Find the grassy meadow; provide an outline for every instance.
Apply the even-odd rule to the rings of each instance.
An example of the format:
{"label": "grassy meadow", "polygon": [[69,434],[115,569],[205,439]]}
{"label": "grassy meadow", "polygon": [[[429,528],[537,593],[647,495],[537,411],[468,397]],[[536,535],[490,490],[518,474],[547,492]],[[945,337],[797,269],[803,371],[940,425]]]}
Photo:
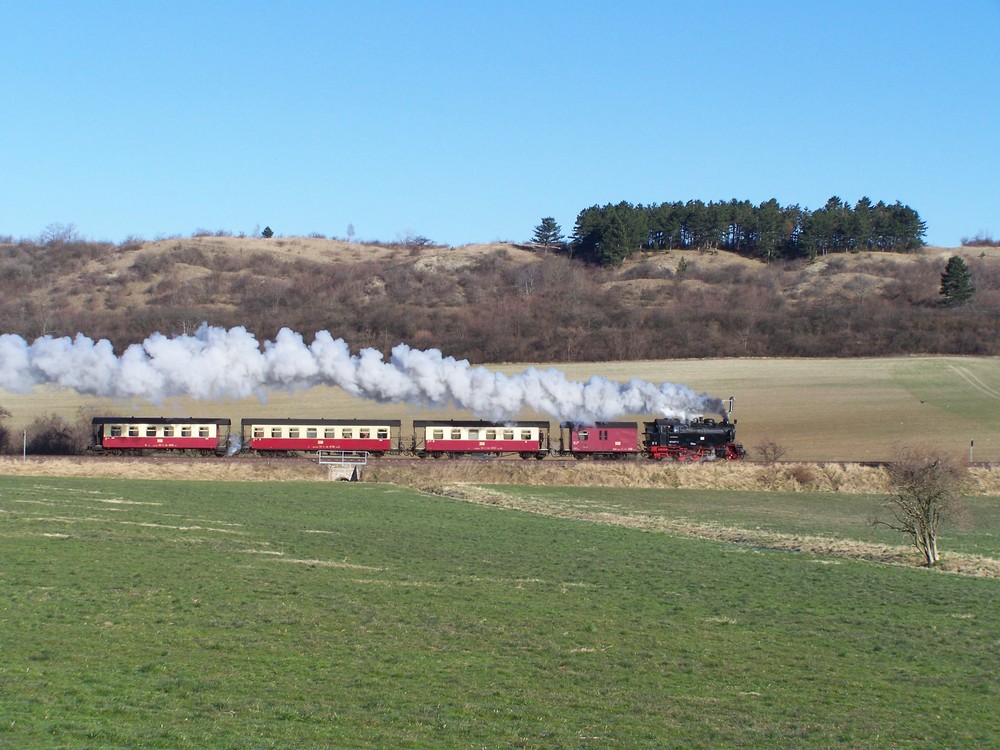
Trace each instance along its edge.
{"label": "grassy meadow", "polygon": [[[150,481],[98,478],[0,476],[0,748],[209,748],[372,747],[399,748],[885,748],[994,747],[1000,744],[999,685],[995,670],[1000,633],[998,580],[745,544],[735,544],[671,534],[668,523],[733,524],[779,533],[880,542],[858,523],[874,499],[863,495],[774,492],[765,497],[704,490],[508,487],[479,489],[493,498],[469,502],[391,485],[305,482]],[[978,498],[972,528],[952,532],[943,548],[1000,557],[1000,509],[988,498]],[[643,520],[639,525],[595,523],[609,514]]]}
{"label": "grassy meadow", "polygon": [[[879,359],[774,359],[676,360],[560,365],[559,369],[577,381],[597,375],[620,381],[639,378],[658,383],[666,381],[685,384],[699,392],[736,399],[737,437],[754,456],[753,448],[763,440],[772,440],[787,449],[786,461],[881,461],[891,457],[894,444],[932,442],[960,457],[978,462],[1000,462],[1000,359],[988,357],[938,357],[916,356]],[[175,399],[160,406],[85,397],[71,392],[40,388],[30,395],[0,393],[0,404],[13,413],[8,423],[17,432],[38,416],[56,413],[72,421],[78,414],[187,415],[229,416],[236,423],[245,416],[313,416],[342,417],[367,416],[404,419],[404,429],[411,419],[468,418],[472,415],[452,410],[440,412],[395,404],[381,404],[356,400],[339,389],[326,387],[295,394],[272,392],[264,403],[254,399],[217,404]],[[527,365],[498,365],[495,369],[510,374],[523,371]],[[545,415],[528,414],[522,418],[540,418]]]}

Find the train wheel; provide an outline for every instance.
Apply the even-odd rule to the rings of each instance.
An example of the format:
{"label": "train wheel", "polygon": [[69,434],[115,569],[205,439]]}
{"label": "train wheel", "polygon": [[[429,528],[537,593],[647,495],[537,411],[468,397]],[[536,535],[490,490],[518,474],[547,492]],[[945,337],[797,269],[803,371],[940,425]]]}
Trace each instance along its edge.
{"label": "train wheel", "polygon": [[578,460],[583,460],[587,458],[587,455],[583,453],[573,453],[574,457]]}
{"label": "train wheel", "polygon": [[546,456],[546,454],[540,452],[535,454],[535,456],[534,456],[536,460],[543,460]]}

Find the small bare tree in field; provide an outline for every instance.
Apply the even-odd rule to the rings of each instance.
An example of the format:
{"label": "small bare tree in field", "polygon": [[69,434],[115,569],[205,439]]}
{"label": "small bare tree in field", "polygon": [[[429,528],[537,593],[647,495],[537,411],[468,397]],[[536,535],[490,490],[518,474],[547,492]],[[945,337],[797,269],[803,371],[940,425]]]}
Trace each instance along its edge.
{"label": "small bare tree in field", "polygon": [[754,447],[755,450],[765,464],[772,464],[780,460],[787,453],[788,449],[769,438],[764,438],[757,443]]}
{"label": "small bare tree in field", "polygon": [[937,536],[943,524],[960,516],[963,509],[959,495],[967,478],[967,471],[955,458],[943,455],[931,446],[909,446],[899,448],[887,468],[891,493],[881,505],[885,516],[874,518],[872,525],[883,526],[908,536],[923,557],[928,568],[939,563]]}

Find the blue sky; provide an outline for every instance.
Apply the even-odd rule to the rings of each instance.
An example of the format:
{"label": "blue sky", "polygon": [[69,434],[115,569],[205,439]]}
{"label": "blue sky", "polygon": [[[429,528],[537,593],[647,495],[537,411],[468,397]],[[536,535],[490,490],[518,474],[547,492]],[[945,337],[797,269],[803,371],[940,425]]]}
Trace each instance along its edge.
{"label": "blue sky", "polygon": [[70,224],[93,241],[192,234],[199,229],[252,233],[268,225],[281,235],[323,234],[389,241],[414,233],[448,244],[528,239],[542,216],[554,216],[568,235],[579,210],[598,203],[744,199],[819,208],[834,194],[852,203],[863,197],[910,205],[928,223],[928,243],[952,247],[982,231],[1000,239],[1000,1],[692,2],[436,2],[132,2],[0,0],[0,102],[0,236],[37,237],[50,224]]}

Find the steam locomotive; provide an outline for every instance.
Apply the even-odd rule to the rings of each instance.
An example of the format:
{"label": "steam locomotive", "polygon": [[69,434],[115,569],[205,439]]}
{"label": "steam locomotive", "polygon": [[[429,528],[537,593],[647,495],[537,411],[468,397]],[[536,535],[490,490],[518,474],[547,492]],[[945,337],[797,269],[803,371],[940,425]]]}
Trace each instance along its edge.
{"label": "steam locomotive", "polygon": [[288,455],[326,451],[363,451],[375,456],[406,455],[424,458],[519,455],[522,459],[542,459],[551,455],[590,459],[669,459],[685,462],[743,459],[746,451],[735,440],[735,425],[724,413],[721,420],[706,418],[687,420],[660,418],[647,422],[608,422],[591,425],[559,424],[554,430],[548,421],[515,421],[500,423],[466,420],[413,420],[411,433],[404,439],[401,419],[242,418],[239,433],[234,433],[229,418],[194,417],[180,418],[103,416],[92,419],[91,452],[112,455],[178,454],[212,456],[241,454]]}

